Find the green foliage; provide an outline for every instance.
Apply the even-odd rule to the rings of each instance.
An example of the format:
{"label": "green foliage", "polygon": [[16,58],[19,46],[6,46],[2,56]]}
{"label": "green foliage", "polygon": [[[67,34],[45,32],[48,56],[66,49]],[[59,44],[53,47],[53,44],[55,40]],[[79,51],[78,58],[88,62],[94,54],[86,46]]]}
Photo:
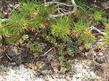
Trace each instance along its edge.
{"label": "green foliage", "polygon": [[83,42],[84,46],[87,48],[89,48],[92,42],[96,39],[94,35],[90,32],[88,27],[90,27],[82,20],[79,21],[73,25],[75,26],[74,29],[77,33],[79,37],[79,41]]}
{"label": "green foliage", "polygon": [[54,36],[63,38],[67,36],[68,34],[69,36],[70,30],[70,25],[69,25],[67,17],[63,17],[57,20],[56,21],[55,23],[51,25],[51,29],[52,31],[51,32]]}
{"label": "green foliage", "polygon": [[91,47],[91,43],[96,39],[94,35],[90,32],[89,32],[88,28],[87,30],[86,28],[80,36],[79,40],[82,40],[85,47],[86,48],[90,48]]}
{"label": "green foliage", "polygon": [[45,44],[36,42],[30,42],[28,46],[30,50],[34,53],[38,53],[39,54],[43,53],[44,46],[43,45]]}
{"label": "green foliage", "polygon": [[[85,4],[82,3],[83,0],[82,1],[78,0],[78,5],[79,3],[81,7],[77,10],[77,12],[72,15],[52,19],[49,18],[49,13],[51,13],[55,12],[54,8],[58,8],[53,6],[52,8],[46,7],[41,3],[38,3],[41,1],[37,0],[30,1],[28,0],[20,0],[21,2],[19,10],[13,10],[13,11],[8,20],[4,22],[0,21],[0,43],[3,35],[4,36],[7,38],[5,38],[8,44],[10,45],[10,44],[14,45],[15,44],[20,44],[21,46],[26,45],[33,53],[44,54],[46,48],[45,47],[46,45],[57,49],[57,56],[60,56],[56,59],[59,59],[61,66],[67,68],[67,67],[69,68],[71,63],[66,61],[67,58],[68,60],[68,57],[73,57],[74,55],[79,53],[79,49],[78,51],[80,45],[86,48],[90,48],[91,45],[94,40],[96,40],[96,37],[91,33],[90,28],[89,30],[90,25],[97,25],[98,22],[103,22],[102,19],[105,12],[102,10],[95,8],[91,8]],[[109,21],[106,25],[106,27],[105,31],[106,35],[103,38],[105,42],[109,44]],[[73,33],[70,32],[74,31],[73,32]],[[68,10],[70,10],[69,8]]]}
{"label": "green foliage", "polygon": [[94,19],[96,22],[101,21],[103,20],[103,16],[105,12],[103,10],[97,9],[96,8],[91,11],[94,12],[90,14]]}
{"label": "green foliage", "polygon": [[30,23],[29,22],[30,26],[35,27],[39,27],[42,23],[44,20],[45,17],[46,19],[47,13],[46,6],[45,8],[42,4],[35,2],[36,1],[30,2],[28,1],[27,3],[23,2],[21,5],[21,13],[26,15]]}
{"label": "green foliage", "polygon": [[0,9],[0,17],[4,16],[3,15],[2,11]]}
{"label": "green foliage", "polygon": [[[74,30],[79,33],[83,32],[82,31],[88,27],[86,23],[81,19],[76,23],[74,25]],[[80,31],[81,31],[82,32],[80,32]]]}
{"label": "green foliage", "polygon": [[21,32],[24,30],[22,29],[27,29],[29,22],[26,18],[25,15],[19,13],[15,11],[14,11],[12,15],[10,16],[9,21],[6,25],[8,26],[6,27],[10,27],[10,28],[14,33],[15,31],[18,32],[16,31]]}
{"label": "green foliage", "polygon": [[14,11],[12,15],[10,16],[9,21],[8,21],[5,23],[3,23],[3,29],[1,35],[4,35],[9,38],[8,41],[10,44],[14,43],[18,40],[19,40],[21,36],[24,31],[25,28],[26,30],[28,23],[28,22],[25,17],[24,15],[17,13],[19,12]]}
{"label": "green foliage", "polygon": [[12,14],[10,15],[12,16],[10,16],[8,21],[4,23],[3,22],[1,27],[0,25],[0,35],[4,35],[9,38],[7,39],[10,40],[9,43],[12,44],[17,42],[22,36],[25,32],[25,30],[27,30],[31,28],[38,28],[42,25],[44,20],[46,19],[47,13],[46,8],[42,5],[35,2],[22,2],[19,11],[17,11],[13,10]]}
{"label": "green foliage", "polygon": [[105,30],[106,36],[105,34],[102,38],[105,43],[109,46],[109,18],[105,24],[106,28],[105,26]]}

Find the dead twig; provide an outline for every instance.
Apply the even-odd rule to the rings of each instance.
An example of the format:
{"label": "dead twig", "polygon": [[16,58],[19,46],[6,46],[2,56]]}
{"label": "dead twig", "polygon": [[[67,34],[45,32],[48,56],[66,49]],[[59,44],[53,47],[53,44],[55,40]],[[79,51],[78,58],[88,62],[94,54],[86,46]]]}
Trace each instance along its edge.
{"label": "dead twig", "polygon": [[12,61],[12,58],[7,54],[6,53],[7,58],[11,61]]}
{"label": "dead twig", "polygon": [[46,56],[54,47],[51,48],[42,55],[42,56]]}
{"label": "dead twig", "polygon": [[59,14],[51,15],[53,14],[49,15],[49,18],[54,18],[63,16],[75,13],[77,9],[78,6],[77,5],[75,2],[75,0],[71,0],[72,4],[73,5],[68,5],[64,3],[56,2],[48,2],[47,1],[46,6],[52,4],[56,4],[61,5],[72,6],[70,7],[74,6],[73,11],[71,11]]}
{"label": "dead twig", "polygon": [[106,33],[100,31],[100,30],[93,26],[91,26],[90,29],[90,31],[95,30],[99,33],[103,35],[106,35]]}
{"label": "dead twig", "polygon": [[49,6],[55,4],[61,5],[68,6],[72,7],[72,5],[69,5],[64,3],[58,2],[53,2],[55,1],[51,2],[47,2],[46,1],[45,6]]}

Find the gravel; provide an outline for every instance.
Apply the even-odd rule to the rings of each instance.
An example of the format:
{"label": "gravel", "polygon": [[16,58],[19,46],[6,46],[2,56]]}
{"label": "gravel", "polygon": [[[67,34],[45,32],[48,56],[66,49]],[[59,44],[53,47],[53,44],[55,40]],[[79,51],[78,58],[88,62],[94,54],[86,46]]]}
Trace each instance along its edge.
{"label": "gravel", "polygon": [[77,60],[76,58],[74,65],[73,63],[71,71],[66,74],[62,75],[62,74],[55,73],[50,75],[50,74],[45,75],[43,76],[44,75],[39,76],[35,76],[37,75],[37,72],[35,70],[25,67],[25,65],[21,65],[16,67],[9,66],[11,67],[4,67],[2,64],[0,67],[1,71],[0,69],[0,81],[96,81],[98,77],[94,72],[94,70],[93,72],[91,65],[92,67],[92,61],[88,60]]}

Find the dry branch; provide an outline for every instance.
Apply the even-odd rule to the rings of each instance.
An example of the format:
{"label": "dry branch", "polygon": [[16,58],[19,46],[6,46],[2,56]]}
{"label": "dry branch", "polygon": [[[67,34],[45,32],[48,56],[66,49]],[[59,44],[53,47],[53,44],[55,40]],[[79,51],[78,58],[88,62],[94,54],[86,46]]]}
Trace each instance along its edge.
{"label": "dry branch", "polygon": [[53,4],[62,5],[70,7],[74,7],[73,10],[73,11],[66,12],[58,14],[51,15],[53,14],[49,15],[49,18],[54,18],[63,16],[75,13],[77,9],[78,6],[77,5],[75,2],[75,0],[71,0],[72,5],[69,5],[67,4],[54,1],[49,2],[45,2],[45,6],[49,6]]}
{"label": "dry branch", "polygon": [[95,30],[99,33],[103,35],[106,35],[106,33],[100,31],[100,30],[93,26],[91,26],[90,29],[90,31]]}

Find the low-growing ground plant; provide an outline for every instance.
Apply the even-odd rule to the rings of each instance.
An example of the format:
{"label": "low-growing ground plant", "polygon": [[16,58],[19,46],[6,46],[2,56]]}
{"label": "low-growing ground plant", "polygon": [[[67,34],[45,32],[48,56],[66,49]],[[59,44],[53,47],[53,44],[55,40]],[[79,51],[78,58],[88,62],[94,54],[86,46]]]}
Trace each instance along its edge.
{"label": "low-growing ground plant", "polygon": [[107,45],[109,46],[109,19],[107,19],[105,25],[105,34],[102,38],[101,36],[102,39],[106,44]]}
{"label": "low-growing ground plant", "polygon": [[91,47],[91,43],[96,39],[94,35],[90,32],[88,24],[86,23],[82,20],[79,21],[73,25],[75,26],[74,29],[77,33],[79,37],[78,38],[79,42],[81,39],[81,43],[82,41],[85,47],[86,48],[90,48]]}
{"label": "low-growing ground plant", "polygon": [[[68,15],[66,16],[54,18],[50,18],[49,15],[52,14],[51,8],[52,7],[47,7],[39,1],[35,1],[21,0],[20,8],[16,11],[17,10],[13,10],[11,15],[10,15],[8,20],[0,23],[0,41],[2,44],[3,46],[3,42],[1,41],[5,41],[7,45],[15,45],[22,46],[24,45],[28,47],[26,48],[29,48],[31,52],[38,54],[39,56],[43,54],[44,54],[45,50],[49,50],[47,49],[53,47],[58,51],[56,52],[58,57],[57,59],[60,61],[61,66],[67,68],[68,65],[70,67],[69,62],[67,62],[68,59],[76,54],[80,53],[79,46],[83,46],[83,48],[89,49],[91,46],[93,41],[97,40],[96,39],[95,35],[91,32],[90,27],[92,25],[96,25],[100,22],[104,22],[102,19],[105,12],[96,8],[92,8],[85,6],[87,5],[82,5],[80,4],[80,6],[77,11],[73,14]],[[106,36],[104,36],[104,37],[108,43],[109,39],[108,34],[109,34],[108,29],[109,31],[108,24],[106,24],[106,32],[105,30]],[[79,1],[78,6],[80,2],[81,3],[83,2]],[[54,12],[55,10],[52,9]],[[73,8],[68,9],[69,10]],[[63,7],[66,8],[68,7]]]}
{"label": "low-growing ground plant", "polygon": [[54,36],[62,38],[64,38],[70,34],[70,26],[68,20],[68,18],[67,17],[63,17],[57,20],[56,21],[54,24],[50,23],[52,24],[51,27],[51,32]]}

